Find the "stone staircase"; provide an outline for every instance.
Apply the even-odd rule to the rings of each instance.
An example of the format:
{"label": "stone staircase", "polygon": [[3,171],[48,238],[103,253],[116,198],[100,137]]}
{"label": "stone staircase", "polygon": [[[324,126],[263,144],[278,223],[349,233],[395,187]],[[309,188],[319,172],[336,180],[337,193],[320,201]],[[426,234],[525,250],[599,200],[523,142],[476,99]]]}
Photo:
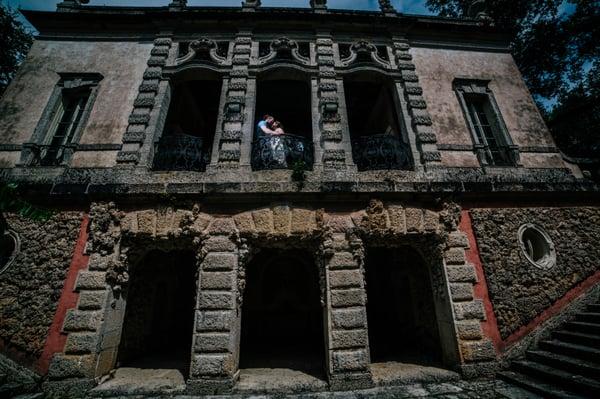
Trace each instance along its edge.
{"label": "stone staircase", "polygon": [[562,325],[559,330],[553,332],[550,339],[539,342],[538,349],[527,351],[525,360],[513,361],[510,370],[498,373],[500,378],[512,384],[525,389],[544,398],[600,398],[600,302],[586,306],[586,310],[577,314],[573,320]]}

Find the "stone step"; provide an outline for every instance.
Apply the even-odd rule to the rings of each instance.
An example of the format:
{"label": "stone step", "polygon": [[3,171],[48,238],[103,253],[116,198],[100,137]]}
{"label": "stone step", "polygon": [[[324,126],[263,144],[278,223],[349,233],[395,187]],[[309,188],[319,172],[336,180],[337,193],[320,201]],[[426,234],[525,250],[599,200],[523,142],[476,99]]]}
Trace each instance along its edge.
{"label": "stone step", "polygon": [[600,323],[592,323],[577,321],[566,322],[563,327],[565,330],[578,332],[587,333],[600,334]]}
{"label": "stone step", "polygon": [[595,323],[600,323],[600,312],[580,312],[582,313],[578,313],[575,317],[576,320],[581,321]]}
{"label": "stone step", "polygon": [[570,356],[599,363],[600,363],[600,350],[588,347],[560,341],[556,340],[550,340],[546,341],[541,341],[539,344],[540,349],[556,353]]}
{"label": "stone step", "polygon": [[535,362],[524,360],[513,362],[513,368],[518,372],[535,377],[544,381],[548,381],[575,392],[586,395],[592,395],[600,392],[600,382],[580,375],[571,373]]}
{"label": "stone step", "polygon": [[552,337],[559,340],[566,342],[577,344],[584,346],[589,346],[593,348],[600,348],[600,336],[592,334],[588,334],[580,332],[574,332],[570,331],[560,330],[552,333]]}
{"label": "stone step", "polygon": [[600,379],[600,365],[595,363],[546,351],[535,350],[527,351],[527,359],[543,364],[579,374],[585,376],[593,378]]}
{"label": "stone step", "polygon": [[591,304],[587,306],[588,311],[591,312],[596,313],[600,313],[600,303],[595,303],[597,304]]}
{"label": "stone step", "polygon": [[511,371],[503,371],[497,374],[501,379],[515,385],[526,389],[547,399],[582,399],[583,397],[572,392],[563,390],[558,387],[517,372]]}

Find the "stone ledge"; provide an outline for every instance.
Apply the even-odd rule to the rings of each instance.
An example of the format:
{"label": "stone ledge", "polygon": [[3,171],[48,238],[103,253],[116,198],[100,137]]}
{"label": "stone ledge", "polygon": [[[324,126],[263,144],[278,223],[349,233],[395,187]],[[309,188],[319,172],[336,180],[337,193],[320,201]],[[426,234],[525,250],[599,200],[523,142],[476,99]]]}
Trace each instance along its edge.
{"label": "stone ledge", "polygon": [[200,332],[217,331],[230,331],[234,322],[234,316],[232,311],[198,311],[196,314],[196,331]]}
{"label": "stone ledge", "polygon": [[356,307],[358,308],[333,309],[331,313],[332,317],[332,325],[334,329],[339,329],[343,330],[350,329],[365,328],[367,320],[366,311],[364,307]]}
{"label": "stone ledge", "polygon": [[199,293],[198,302],[198,309],[205,310],[230,310],[234,309],[235,302],[233,292],[217,291],[205,291]]}
{"label": "stone ledge", "polygon": [[228,252],[209,252],[205,257],[200,268],[204,271],[222,271],[220,270],[229,271],[234,270],[238,265],[238,257],[236,254]]}
{"label": "stone ledge", "polygon": [[359,349],[357,350],[337,350],[332,352],[332,368],[334,372],[357,371],[364,371],[368,370],[368,365],[369,363],[366,349]]}
{"label": "stone ledge", "polygon": [[96,331],[100,325],[102,320],[102,316],[101,312],[95,311],[85,311],[74,309],[68,309],[63,326],[63,331],[67,332],[82,331]]}
{"label": "stone ledge", "polygon": [[75,287],[75,291],[86,290],[104,290],[106,287],[106,273],[102,271],[84,271],[79,272],[76,283]]}

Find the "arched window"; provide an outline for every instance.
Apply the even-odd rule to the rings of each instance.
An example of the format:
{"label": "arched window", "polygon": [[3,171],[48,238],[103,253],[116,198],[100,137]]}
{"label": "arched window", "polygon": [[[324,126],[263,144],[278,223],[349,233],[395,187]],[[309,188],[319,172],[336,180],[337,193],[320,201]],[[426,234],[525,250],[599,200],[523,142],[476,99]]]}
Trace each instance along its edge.
{"label": "arched window", "polygon": [[380,73],[370,71],[349,74],[344,79],[344,86],[349,126],[353,149],[353,158],[359,170],[398,169],[409,169],[412,163],[404,125],[398,112],[398,102],[394,82]]}
{"label": "arched window", "polygon": [[[306,169],[311,169],[313,161],[311,99],[310,79],[308,75],[291,68],[283,68],[279,67],[261,75],[257,81],[255,129],[252,151],[252,166],[254,170],[275,169],[294,169],[301,166]],[[258,125],[266,115],[271,115],[277,123],[268,125],[269,130],[276,131],[276,134],[265,133]]]}
{"label": "arched window", "polygon": [[217,123],[222,83],[221,77],[217,73],[188,71],[177,75],[171,80],[171,100],[162,135],[156,144],[154,162],[154,170],[173,170],[204,171],[206,166],[209,162]]}

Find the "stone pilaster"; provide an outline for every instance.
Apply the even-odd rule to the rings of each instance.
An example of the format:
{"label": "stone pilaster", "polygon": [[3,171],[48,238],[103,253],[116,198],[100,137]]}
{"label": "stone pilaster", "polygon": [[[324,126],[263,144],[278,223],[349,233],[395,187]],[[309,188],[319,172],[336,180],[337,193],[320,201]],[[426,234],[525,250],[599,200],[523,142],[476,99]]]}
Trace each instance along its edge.
{"label": "stone pilaster", "polygon": [[202,260],[199,273],[191,370],[188,385],[191,392],[206,394],[226,392],[232,389],[238,370],[238,361],[239,331],[240,321],[236,311],[237,285],[237,275],[239,254],[238,245],[234,239],[236,228],[232,218],[213,219],[207,231],[208,237],[204,242]]}
{"label": "stone pilaster", "polygon": [[441,165],[441,155],[437,147],[437,138],[432,126],[432,119],[427,109],[427,105],[423,95],[423,90],[419,84],[419,79],[415,71],[416,67],[412,60],[412,56],[409,51],[410,46],[407,40],[403,38],[394,38],[394,53],[396,66],[401,72],[405,99],[410,116],[412,128],[415,133],[417,147],[420,153],[421,161],[426,167],[433,167]]}
{"label": "stone pilaster", "polygon": [[325,169],[345,169],[347,164],[347,157],[351,155],[347,153],[342,143],[343,137],[342,121],[339,109],[340,102],[339,91],[339,87],[342,83],[336,79],[335,65],[333,47],[333,41],[329,33],[318,33],[316,41],[316,59],[319,70],[318,77],[318,82],[317,103],[319,119],[319,125],[321,140],[323,148],[322,162]]}
{"label": "stone pilaster", "polygon": [[345,233],[332,233],[332,255],[324,260],[325,266],[327,286],[327,309],[328,357],[327,361],[329,378],[332,389],[357,389],[372,386],[372,381],[369,368],[370,360],[368,341],[365,286],[361,265],[362,260],[353,252]]}
{"label": "stone pilaster", "polygon": [[146,140],[146,135],[151,129],[148,128],[151,120],[151,114],[155,106],[159,89],[163,68],[164,68],[172,46],[172,41],[170,37],[159,37],[154,40],[154,46],[151,51],[151,55],[147,63],[147,68],[143,76],[143,80],[140,86],[138,95],[134,102],[133,110],[129,118],[129,124],[123,138],[123,145],[121,150],[117,155],[117,163],[121,165],[136,165],[140,162],[141,154],[141,149]]}

